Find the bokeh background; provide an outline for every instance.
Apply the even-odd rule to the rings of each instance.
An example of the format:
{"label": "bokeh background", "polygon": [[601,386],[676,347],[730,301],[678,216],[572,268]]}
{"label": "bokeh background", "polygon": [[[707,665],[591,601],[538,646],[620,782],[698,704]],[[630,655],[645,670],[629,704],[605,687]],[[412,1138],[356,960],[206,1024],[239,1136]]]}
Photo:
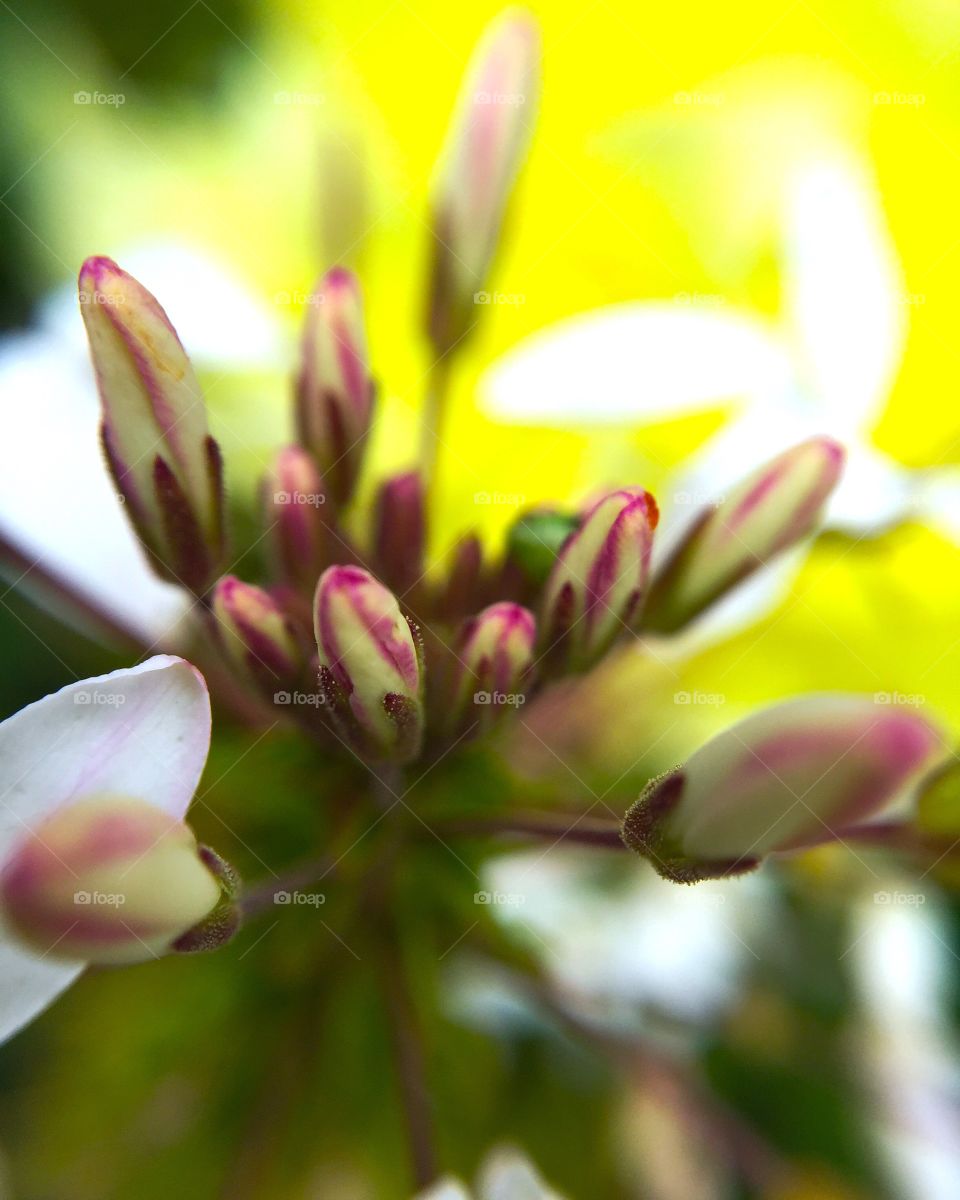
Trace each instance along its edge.
{"label": "bokeh background", "polygon": [[[955,735],[960,721],[960,361],[956,273],[960,260],[960,9],[944,0],[660,4],[554,2],[535,7],[543,29],[543,97],[493,283],[498,291],[457,372],[432,536],[439,557],[459,529],[480,526],[495,545],[521,504],[581,498],[611,480],[644,483],[677,515],[810,426],[840,435],[856,452],[857,475],[810,553],[670,656],[624,655],[590,692],[545,717],[544,735],[508,748],[529,786],[616,799],[758,704],[808,690],[853,689],[920,706]],[[108,594],[130,620],[162,604],[134,575],[129,551],[104,548],[123,521],[95,482],[94,398],[72,291],[79,263],[92,252],[113,255],[158,293],[199,364],[241,531],[253,531],[248,496],[272,448],[289,436],[289,375],[307,294],[319,271],[340,260],[361,272],[382,402],[372,453],[378,470],[409,462],[430,354],[422,336],[429,186],[464,64],[495,3],[158,1],[150,6],[13,0],[0,4],[1,455],[0,526],[22,548]],[[604,1030],[640,1013],[645,1032],[695,1064],[743,1124],[757,1160],[785,1165],[745,1191],[710,1138],[683,1119],[653,1071],[618,1072],[474,963],[443,962],[446,1005],[436,1050],[452,1165],[469,1175],[483,1147],[505,1136],[529,1146],[547,1176],[571,1197],[953,1197],[960,1194],[957,962],[960,930],[948,872],[829,849],[741,885],[686,892],[582,856],[497,862],[490,878],[529,898],[512,935]],[[305,965],[296,920],[256,949],[257,929],[210,963],[180,962],[91,975],[0,1055],[1,1195],[79,1200],[137,1196],[404,1197],[409,1191],[374,999],[356,982],[331,986],[324,1007],[312,1000],[344,963]],[[244,758],[243,783],[229,772],[242,744],[228,728],[213,749],[208,833],[256,876],[258,864],[218,821],[240,829],[269,861],[293,858],[310,767],[284,739],[270,738]],[[0,599],[0,705],[4,715],[67,681],[126,661],[39,599],[37,579],[14,564]],[[615,339],[602,323],[613,304],[625,319]],[[575,334],[575,371],[557,348]]]}

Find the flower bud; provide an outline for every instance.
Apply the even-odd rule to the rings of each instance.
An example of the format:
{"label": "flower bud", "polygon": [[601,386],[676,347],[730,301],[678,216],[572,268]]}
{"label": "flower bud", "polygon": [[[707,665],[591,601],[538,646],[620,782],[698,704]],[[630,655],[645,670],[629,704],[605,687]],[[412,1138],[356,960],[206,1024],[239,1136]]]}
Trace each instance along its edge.
{"label": "flower bud", "polygon": [[412,603],[407,594],[413,591],[424,576],[424,559],[426,539],[425,498],[423,483],[418,471],[408,471],[384,482],[378,493],[375,510],[374,549],[378,572],[387,584],[398,593],[400,599]]}
{"label": "flower bud", "polygon": [[570,535],[562,546],[547,581],[542,598],[539,641],[541,654],[574,670],[585,670],[604,654],[618,635],[627,630],[639,607],[646,588],[653,534],[659,514],[653,497],[641,488],[616,490],[592,505],[577,531]]}
{"label": "flower bud", "polygon": [[266,537],[277,572],[292,586],[313,591],[329,550],[330,534],[326,520],[326,494],[323,480],[312,456],[299,446],[289,446],[278,452],[262,483],[262,500]]}
{"label": "flower bud", "polygon": [[531,15],[513,9],[494,20],[488,27],[469,64],[445,146],[432,203],[433,255],[428,314],[428,331],[436,349],[443,354],[464,336],[476,319],[477,292],[484,288],[500,232],[504,210],[528,143],[537,99],[539,63],[539,32]]}
{"label": "flower bud", "polygon": [[437,612],[441,620],[455,622],[461,620],[475,608],[477,599],[484,589],[484,572],[483,547],[479,537],[472,532],[463,536],[452,550],[446,576],[437,599]]}
{"label": "flower bud", "polygon": [[323,688],[329,705],[345,734],[362,753],[407,762],[418,754],[422,737],[422,671],[418,641],[392,593],[361,568],[335,565],[323,573],[317,587],[314,608],[315,628]]}
{"label": "flower bud", "polygon": [[60,808],[24,837],[0,873],[0,907],[5,921],[27,946],[51,957],[101,963],[136,962],[161,955],[218,909],[223,895],[217,874],[209,869],[189,827],[163,811],[136,798],[103,796],[91,798]]}
{"label": "flower bud", "polygon": [[475,727],[477,732],[485,730],[509,709],[516,710],[525,700],[524,692],[532,671],[536,631],[535,618],[529,610],[511,602],[501,602],[490,606],[464,624],[457,642],[446,717],[452,729]]}
{"label": "flower bud", "polygon": [[622,835],[626,844],[649,859],[660,874],[679,883],[733,875],[755,868],[766,854],[793,851],[837,839],[880,811],[942,748],[939,732],[914,712],[877,705],[872,699],[855,695],[825,694],[798,698],[754,714],[706,743],[683,765],[651,782],[625,816]]}
{"label": "flower bud", "polygon": [[219,448],[209,434],[198,381],[176,333],[161,306],[145,288],[108,258],[97,257],[86,260],[79,277],[79,296],[102,403],[102,441],[107,462],[136,532],[149,552],[155,570],[162,577],[202,593],[215,575],[224,553],[222,471]]}
{"label": "flower bud", "polygon": [[322,278],[310,298],[302,341],[301,362],[296,388],[298,436],[303,446],[314,455],[333,501],[341,504],[351,497],[359,474],[372,415],[374,388],[369,372],[360,289],[354,274],[343,268],[335,268]]}
{"label": "flower bud", "polygon": [[213,593],[212,607],[221,641],[228,655],[241,674],[251,679],[268,694],[274,694],[279,687],[295,685],[302,674],[305,657],[291,624],[281,608],[265,590],[227,575],[217,583]]}
{"label": "flower bud", "polygon": [[810,533],[820,517],[825,502],[838,481],[844,461],[844,449],[830,438],[816,437],[791,448],[740,483],[723,501],[703,512],[653,582],[643,621],[644,629],[665,633],[676,631],[769,560]]}

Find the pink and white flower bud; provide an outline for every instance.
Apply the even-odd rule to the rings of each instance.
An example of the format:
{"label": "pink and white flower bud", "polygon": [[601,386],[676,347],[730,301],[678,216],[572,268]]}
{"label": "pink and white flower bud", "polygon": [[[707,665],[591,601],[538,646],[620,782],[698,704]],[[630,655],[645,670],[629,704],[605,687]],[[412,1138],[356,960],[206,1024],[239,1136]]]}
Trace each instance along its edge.
{"label": "pink and white flower bud", "polygon": [[916,712],[876,704],[872,698],[842,694],[805,696],[758,712],[704,744],[685,764],[651,782],[624,818],[623,837],[627,845],[648,857],[661,876],[682,882],[733,875],[755,868],[766,854],[794,851],[838,839],[881,811],[944,750],[940,733]]}
{"label": "pink and white flower bud", "polygon": [[653,582],[643,621],[644,629],[666,633],[679,629],[756,570],[812,532],[841,473],[845,456],[843,448],[829,437],[815,437],[789,449],[743,481],[721,502],[703,512]]}
{"label": "pink and white flower bud", "polygon": [[539,86],[539,30],[531,14],[512,9],[494,19],[485,32],[469,64],[446,141],[432,202],[433,256],[428,315],[428,332],[438,352],[445,353],[464,335],[477,318],[483,298],[476,296],[485,287],[510,192],[526,151],[535,115]]}
{"label": "pink and white flower bud", "polygon": [[92,257],[85,262],[79,276],[79,297],[102,404],[102,440],[106,459],[127,512],[159,576],[202,593],[222,562],[224,547],[222,468],[219,448],[208,431],[205,409],[196,376],[178,337],[164,310],[146,289],[107,257]]}
{"label": "pink and white flower bud", "polygon": [[24,836],[0,873],[0,909],[5,923],[22,943],[48,957],[101,963],[120,963],[147,960],[172,950],[176,941],[204,922],[222,902],[222,890],[217,876],[208,868],[190,828],[161,810],[136,798],[93,797],[61,808]]}
{"label": "pink and white flower bud", "polygon": [[266,537],[276,569],[286,582],[296,588],[308,589],[311,595],[330,549],[331,536],[327,523],[327,498],[324,482],[315,461],[309,452],[298,446],[289,446],[278,452],[262,483],[262,500]]}
{"label": "pink and white flower bud", "polygon": [[379,490],[375,504],[374,545],[375,561],[379,574],[388,585],[398,593],[400,599],[412,605],[413,597],[407,594],[413,592],[424,576],[424,559],[426,544],[426,508],[425,491],[420,473],[414,470],[399,474],[385,481]]}
{"label": "pink and white flower bud", "polygon": [[314,615],[322,684],[329,704],[345,733],[363,753],[375,757],[409,762],[419,752],[423,728],[421,652],[415,634],[391,592],[360,567],[334,566],[323,573],[315,594]]}
{"label": "pink and white flower bud", "polygon": [[584,670],[598,660],[635,617],[646,590],[654,530],[659,516],[654,498],[641,488],[616,490],[595,503],[587,512],[579,528],[564,541],[546,583],[541,601],[539,639],[540,654],[573,670]]}
{"label": "pink and white flower bud", "polygon": [[290,622],[280,605],[263,589],[229,575],[218,581],[213,593],[212,607],[222,645],[239,672],[252,680],[269,694],[296,684],[302,675],[305,663],[305,654]]}
{"label": "pink and white flower bud", "polygon": [[508,711],[516,711],[524,702],[526,688],[533,670],[536,627],[534,615],[526,608],[511,602],[499,602],[488,607],[464,624],[455,647],[452,677],[445,716],[453,729],[472,728],[477,732],[484,731]]}
{"label": "pink and white flower bud", "polygon": [[372,416],[374,387],[369,371],[360,287],[354,275],[344,268],[334,268],[321,279],[311,296],[303,333],[300,367],[296,387],[298,436],[303,446],[313,454],[333,501],[343,503],[351,497],[358,478]]}

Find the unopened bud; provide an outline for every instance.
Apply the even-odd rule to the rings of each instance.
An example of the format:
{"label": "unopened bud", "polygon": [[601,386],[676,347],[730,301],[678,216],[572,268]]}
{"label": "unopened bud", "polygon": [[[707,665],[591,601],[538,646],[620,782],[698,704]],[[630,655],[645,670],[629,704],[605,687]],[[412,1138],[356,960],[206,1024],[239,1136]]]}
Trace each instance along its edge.
{"label": "unopened bud", "polygon": [[426,537],[425,494],[421,477],[418,471],[409,471],[398,475],[384,482],[377,495],[375,510],[374,547],[376,565],[380,576],[408,604],[412,602],[408,596],[423,578]]}
{"label": "unopened bud", "polygon": [[529,610],[511,602],[500,602],[490,606],[465,623],[454,649],[453,672],[445,717],[452,729],[466,729],[481,733],[509,710],[515,710],[524,703],[525,693],[533,667],[536,632],[535,618]]}
{"label": "unopened bud", "polygon": [[305,655],[289,620],[281,608],[265,590],[227,575],[218,582],[213,592],[212,607],[222,645],[240,673],[252,679],[268,693],[274,693],[279,686],[296,684],[303,670]]}
{"label": "unopened bud", "polygon": [[761,711],[714,737],[679,767],[651,782],[627,814],[623,826],[624,843],[647,857],[662,876],[681,883],[733,875],[755,868],[766,854],[793,851],[839,839],[884,808],[943,748],[939,733],[916,713],[877,705],[872,699],[853,695],[825,694],[799,698]]}
{"label": "unopened bud", "polygon": [[561,547],[542,594],[539,640],[541,654],[571,670],[584,670],[599,659],[619,635],[628,630],[646,590],[654,529],[658,519],[657,505],[650,493],[638,488],[614,491],[594,504],[578,528]]}
{"label": "unopened bud", "polygon": [[305,323],[296,393],[299,440],[314,456],[334,502],[345,503],[352,494],[358,478],[372,415],[374,388],[369,372],[360,288],[354,274],[343,268],[335,268],[324,276],[311,296]]}
{"label": "unopened bud", "polygon": [[324,482],[312,454],[298,446],[289,446],[278,452],[262,484],[262,502],[267,541],[277,571],[287,583],[296,588],[308,589],[311,594],[329,553],[331,537],[327,522],[327,500]]}
{"label": "unopened bud", "polygon": [[844,459],[843,447],[827,437],[816,437],[791,448],[743,481],[719,504],[704,511],[652,583],[643,619],[643,628],[668,634],[682,627],[738,583],[814,530],[826,501],[840,477]]}
{"label": "unopened bud", "polygon": [[223,892],[216,872],[210,870],[189,828],[168,814],[138,799],[98,796],[61,808],[24,837],[0,874],[0,903],[4,920],[29,947],[51,957],[100,963],[134,962],[154,958],[172,949],[174,942],[205,921],[222,904]]}
{"label": "unopened bud", "polygon": [[196,376],[176,333],[161,306],[145,288],[108,258],[97,257],[86,260],[79,277],[79,295],[102,404],[102,439],[106,459],[127,512],[160,577],[204,592],[221,563],[224,548],[222,470],[219,448],[209,434],[205,410]]}
{"label": "unopened bud", "polygon": [[469,64],[444,149],[432,204],[434,243],[428,318],[429,333],[438,352],[445,353],[466,333],[477,318],[474,295],[484,287],[498,241],[505,208],[528,143],[536,108],[539,79],[539,31],[531,15],[514,9],[496,18],[488,27]]}
{"label": "unopened bud", "polygon": [[408,761],[418,754],[422,738],[422,671],[418,641],[392,593],[361,568],[335,565],[324,572],[316,589],[314,616],[322,683],[330,708],[345,734],[361,752],[373,757]]}
{"label": "unopened bud", "polygon": [[445,581],[438,598],[438,613],[443,620],[453,622],[461,620],[476,607],[476,601],[484,586],[484,568],[482,543],[476,534],[470,533],[461,538],[452,551]]}

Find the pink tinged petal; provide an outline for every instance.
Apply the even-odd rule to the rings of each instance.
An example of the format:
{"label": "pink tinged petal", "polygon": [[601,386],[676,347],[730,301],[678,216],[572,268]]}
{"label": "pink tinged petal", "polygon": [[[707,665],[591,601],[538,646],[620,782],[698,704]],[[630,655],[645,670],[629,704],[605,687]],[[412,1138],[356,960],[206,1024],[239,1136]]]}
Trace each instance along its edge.
{"label": "pink tinged petal", "polygon": [[173,943],[206,918],[221,901],[221,885],[205,864],[193,834],[185,825],[153,806],[127,796],[90,798],[61,808],[22,837],[0,872],[0,910],[7,928],[29,948],[44,956],[101,963],[144,961],[171,950]]}
{"label": "pink tinged petal", "polygon": [[649,574],[653,534],[659,514],[652,496],[641,489],[623,489],[602,498],[589,509],[581,524],[562,547],[545,586],[541,605],[540,652],[563,660],[574,669],[584,669],[600,658],[619,635],[629,630],[644,596]]}
{"label": "pink tinged petal", "polygon": [[371,421],[374,390],[369,369],[361,292],[356,278],[346,269],[336,268],[327,273],[311,295],[304,326],[300,366],[296,388],[298,433],[302,445],[313,454],[334,500],[341,503],[350,498],[358,478]]}
{"label": "pink tinged petal", "polygon": [[370,754],[408,759],[419,751],[422,721],[420,653],[410,625],[405,619],[393,594],[365,571],[357,567],[335,566],[326,570],[318,583],[314,603],[315,630],[322,676],[331,707],[344,725],[344,733]]}
{"label": "pink tinged petal", "polygon": [[475,319],[474,294],[484,287],[499,237],[504,211],[516,176],[525,154],[534,121],[539,83],[539,29],[531,15],[514,10],[501,15],[488,26],[468,66],[444,148],[432,203],[434,236],[431,293],[428,308],[428,329],[437,349],[448,350],[461,338]]}
{"label": "pink tinged petal", "polygon": [[490,606],[466,622],[460,632],[453,662],[451,685],[445,698],[443,718],[451,730],[471,727],[478,733],[508,712],[515,711],[522,705],[533,668],[536,625],[534,615],[524,607],[511,602],[501,602]]}
{"label": "pink tinged petal", "polygon": [[303,668],[305,659],[294,630],[279,604],[265,590],[228,575],[220,580],[213,591],[212,607],[222,645],[240,672],[252,679],[270,693],[296,682]]}
{"label": "pink tinged petal", "polygon": [[625,837],[636,848],[651,847],[673,868],[663,872],[676,879],[735,873],[770,853],[792,851],[841,838],[844,832],[881,812],[944,750],[940,732],[915,712],[878,705],[872,699],[853,695],[827,694],[799,698],[760,712],[717,736],[694,754],[684,766],[651,787],[626,818]]}
{"label": "pink tinged petal", "polygon": [[839,480],[845,457],[843,448],[830,438],[816,437],[791,448],[746,479],[715,507],[703,510],[653,583],[643,627],[659,632],[672,632],[687,623],[735,585],[813,531],[828,498]]}

